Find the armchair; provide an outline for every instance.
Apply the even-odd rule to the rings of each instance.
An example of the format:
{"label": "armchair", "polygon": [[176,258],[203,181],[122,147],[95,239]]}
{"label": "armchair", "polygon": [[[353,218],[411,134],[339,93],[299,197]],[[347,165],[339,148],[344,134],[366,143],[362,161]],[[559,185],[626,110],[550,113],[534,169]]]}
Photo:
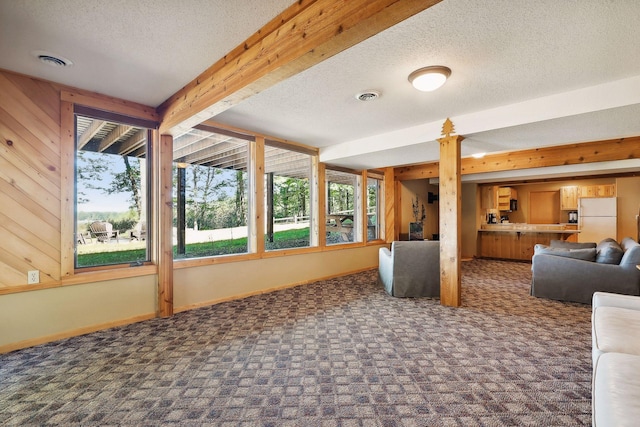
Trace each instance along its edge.
{"label": "armchair", "polygon": [[440,256],[439,241],[393,241],[390,249],[380,247],[379,254],[379,263],[378,282],[382,284],[387,293],[395,297],[429,297],[438,298],[440,294]]}

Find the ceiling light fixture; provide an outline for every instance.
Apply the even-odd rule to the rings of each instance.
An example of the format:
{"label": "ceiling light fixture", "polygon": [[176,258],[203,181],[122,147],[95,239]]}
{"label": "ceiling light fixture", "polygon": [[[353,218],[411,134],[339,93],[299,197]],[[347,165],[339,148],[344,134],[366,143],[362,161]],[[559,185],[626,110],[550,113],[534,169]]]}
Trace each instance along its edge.
{"label": "ceiling light fixture", "polygon": [[55,67],[68,67],[74,64],[72,61],[61,56],[50,52],[42,51],[33,51],[32,55],[39,59],[42,62],[48,65]]}
{"label": "ceiling light fixture", "polygon": [[484,157],[487,154],[483,152],[479,152],[481,153],[476,153],[472,154],[472,157],[476,159],[480,159]]}
{"label": "ceiling light fixture", "polygon": [[411,73],[407,78],[416,89],[427,92],[436,90],[443,85],[451,74],[451,70],[447,67],[443,66],[431,66],[427,67],[421,68]]}

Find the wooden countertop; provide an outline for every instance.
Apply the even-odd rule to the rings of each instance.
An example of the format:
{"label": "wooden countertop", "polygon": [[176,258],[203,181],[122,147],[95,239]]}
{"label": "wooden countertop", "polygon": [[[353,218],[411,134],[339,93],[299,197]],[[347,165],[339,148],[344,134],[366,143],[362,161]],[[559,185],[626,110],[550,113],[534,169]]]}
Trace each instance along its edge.
{"label": "wooden countertop", "polygon": [[581,232],[577,229],[566,229],[564,224],[525,224],[509,223],[507,224],[487,224],[478,229],[479,232],[502,232],[533,233],[565,234],[576,234]]}

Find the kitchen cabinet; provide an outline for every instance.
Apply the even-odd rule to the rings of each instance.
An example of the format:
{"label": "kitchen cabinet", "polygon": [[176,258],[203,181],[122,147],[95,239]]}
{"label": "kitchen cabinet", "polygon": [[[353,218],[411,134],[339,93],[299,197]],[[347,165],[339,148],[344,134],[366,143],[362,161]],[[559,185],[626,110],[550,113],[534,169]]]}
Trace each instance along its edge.
{"label": "kitchen cabinet", "polygon": [[578,197],[615,197],[616,189],[615,184],[602,184],[600,185],[595,185],[583,186],[579,187],[579,192]]}
{"label": "kitchen cabinet", "polygon": [[503,211],[511,211],[511,204],[510,202],[512,199],[517,200],[517,192],[514,188],[508,187],[499,187],[497,192],[498,196],[498,210]]}
{"label": "kitchen cabinet", "polygon": [[481,209],[486,210],[493,209],[498,210],[498,186],[481,186]]}
{"label": "kitchen cabinet", "polygon": [[578,210],[578,186],[564,186],[560,188],[560,194],[561,210]]}

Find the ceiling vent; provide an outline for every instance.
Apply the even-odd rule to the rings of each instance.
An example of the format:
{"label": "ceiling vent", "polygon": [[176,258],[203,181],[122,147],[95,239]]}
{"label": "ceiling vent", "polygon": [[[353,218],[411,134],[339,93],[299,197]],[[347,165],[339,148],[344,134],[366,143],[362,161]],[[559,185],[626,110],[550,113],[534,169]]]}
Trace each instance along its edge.
{"label": "ceiling vent", "polygon": [[367,101],[372,101],[378,99],[380,96],[380,92],[369,90],[371,91],[367,91],[360,93],[356,94],[355,97],[357,99],[364,102]]}
{"label": "ceiling vent", "polygon": [[35,51],[31,53],[42,62],[48,65],[59,68],[62,67],[67,67],[72,66],[73,62],[59,55],[48,52],[42,51]]}

